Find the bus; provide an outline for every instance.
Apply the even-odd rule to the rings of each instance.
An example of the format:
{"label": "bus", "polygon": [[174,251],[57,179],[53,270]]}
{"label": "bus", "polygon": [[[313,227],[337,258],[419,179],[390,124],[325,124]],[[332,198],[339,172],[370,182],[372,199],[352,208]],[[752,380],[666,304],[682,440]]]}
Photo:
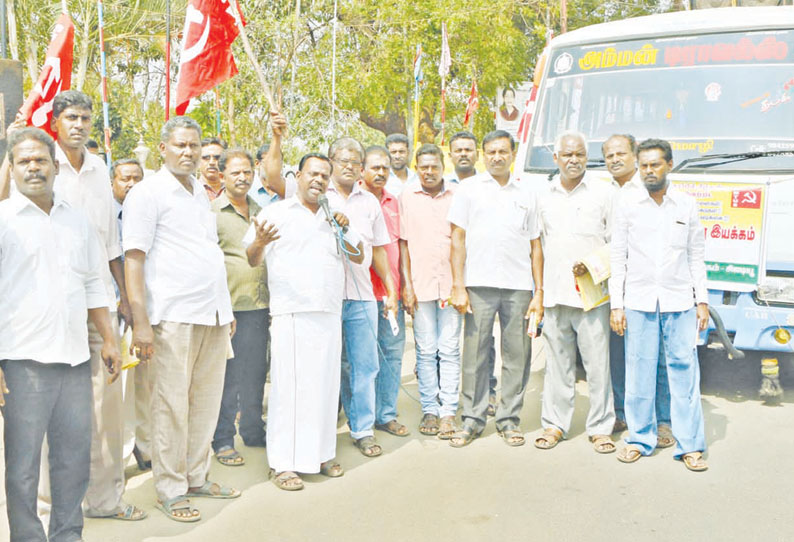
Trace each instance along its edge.
{"label": "bus", "polygon": [[792,359],[794,324],[794,10],[790,7],[732,7],[652,15],[589,26],[558,36],[550,42],[536,70],[536,91],[525,113],[514,172],[519,179],[542,185],[557,172],[552,153],[557,135],[570,129],[584,133],[588,142],[588,169],[609,177],[603,166],[601,144],[613,134],[631,134],[639,141],[651,137],[670,141],[675,165],[670,182],[697,197],[704,229],[711,318],[708,331],[701,335],[701,345],[722,348],[729,358],[760,361],[763,376],[761,394],[767,401],[781,397],[777,358]]}

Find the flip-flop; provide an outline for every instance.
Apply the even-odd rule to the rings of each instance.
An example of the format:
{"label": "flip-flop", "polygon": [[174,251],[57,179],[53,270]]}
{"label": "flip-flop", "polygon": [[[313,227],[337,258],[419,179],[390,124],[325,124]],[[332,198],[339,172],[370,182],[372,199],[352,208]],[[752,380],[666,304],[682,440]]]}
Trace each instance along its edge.
{"label": "flip-flop", "polygon": [[126,521],[139,521],[144,519],[149,516],[145,511],[131,504],[122,503],[121,508],[117,513],[109,515],[95,515],[87,512],[84,516],[94,519],[110,519]]}
{"label": "flip-flop", "polygon": [[612,453],[616,451],[616,447],[614,443],[608,435],[593,435],[588,438],[593,445],[595,451],[600,454],[605,454]]}
{"label": "flip-flop", "polygon": [[380,456],[382,453],[382,448],[375,440],[373,436],[368,436],[355,440],[355,445],[363,455],[370,458]]}
{"label": "flip-flop", "polygon": [[641,450],[636,446],[632,445],[628,445],[619,451],[617,455],[618,460],[623,463],[633,463],[639,460],[642,456]]}
{"label": "flip-flop", "polygon": [[[169,518],[175,521],[188,523],[193,522],[198,522],[201,518],[201,513],[196,509],[191,506],[189,499],[185,496],[181,495],[165,501],[158,501],[155,506],[165,514]],[[174,511],[187,510],[192,514],[189,516],[180,516],[174,515]]]}
{"label": "flip-flop", "polygon": [[225,466],[236,467],[245,465],[245,460],[239,453],[237,450],[231,447],[224,447],[215,452],[215,456],[218,462]]}
{"label": "flip-flop", "polygon": [[[197,489],[192,491],[188,490],[185,497],[201,497],[219,499],[230,499],[237,498],[241,495],[241,491],[231,487],[223,486],[217,483],[207,480],[202,486]],[[217,492],[212,490],[217,486]]]}
{"label": "flip-flop", "polygon": [[543,434],[534,440],[534,446],[539,449],[548,450],[554,448],[559,443],[563,436],[563,434],[561,430],[555,427],[549,427],[544,429]]}
{"label": "flip-flop", "polygon": [[387,432],[395,436],[402,437],[408,436],[410,432],[406,426],[400,423],[395,419],[385,424],[376,424],[375,427],[376,429]]}
{"label": "flip-flop", "polygon": [[683,455],[681,459],[688,470],[695,472],[702,472],[707,470],[708,466],[702,456],[701,452],[691,452]]}

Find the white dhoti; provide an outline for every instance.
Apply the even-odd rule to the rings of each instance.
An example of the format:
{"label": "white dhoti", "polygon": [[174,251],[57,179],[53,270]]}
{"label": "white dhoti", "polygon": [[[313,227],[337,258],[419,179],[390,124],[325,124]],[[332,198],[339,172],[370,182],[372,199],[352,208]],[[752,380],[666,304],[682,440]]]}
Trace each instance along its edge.
{"label": "white dhoti", "polygon": [[327,312],[300,312],[273,316],[271,324],[271,388],[268,403],[267,436],[267,453],[269,466],[277,472],[290,471],[305,473],[319,473],[321,463],[334,458],[336,454],[337,421],[340,381],[341,345],[341,315]]}

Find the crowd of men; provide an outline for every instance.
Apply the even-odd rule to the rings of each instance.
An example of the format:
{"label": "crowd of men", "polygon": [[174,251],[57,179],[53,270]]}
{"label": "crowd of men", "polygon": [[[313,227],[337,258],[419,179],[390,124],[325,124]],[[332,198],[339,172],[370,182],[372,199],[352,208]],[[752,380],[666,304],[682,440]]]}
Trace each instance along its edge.
{"label": "crowd of men", "polygon": [[[192,498],[237,498],[241,491],[207,479],[211,457],[231,468],[246,462],[234,446],[237,432],[246,446],[265,446],[273,482],[284,491],[304,488],[300,474],[344,475],[336,456],[338,406],[341,402],[354,446],[368,458],[382,454],[375,429],[405,438],[411,431],[397,415],[407,314],[413,325],[421,416],[417,431],[464,448],[480,435],[491,415],[501,438],[511,447],[526,443],[520,420],[533,345],[541,331],[547,345],[539,449],[551,449],[567,437],[574,411],[577,356],[582,360],[589,390],[588,435],[597,453],[616,452],[613,433],[628,431],[617,459],[628,464],[669,445],[690,471],[707,469],[695,343],[708,321],[703,237],[694,200],[669,185],[672,151],[666,141],[614,135],[602,147],[611,184],[586,171],[588,142],[577,132],[560,133],[553,152],[558,171],[547,185],[533,185],[512,175],[515,140],[505,131],[489,132],[480,143],[470,132],[458,132],[448,142],[454,173],[445,176],[445,152],[426,143],[412,157],[408,138],[398,133],[367,149],[349,136],[332,141],[327,153],[305,154],[294,176],[284,175],[281,148],[288,119],[271,112],[272,141],[254,154],[202,135],[199,125],[188,117],[171,118],[162,128],[159,146],[162,168],[150,173],[135,159],[118,160],[109,172],[100,158],[86,150],[94,108],[86,94],[70,90],[55,97],[52,126],[58,141],[18,120],[9,130],[8,151],[0,179],[0,395],[4,421],[7,508],[12,541],[80,541],[84,517],[142,520],[147,513],[123,500],[125,464],[133,453],[140,469],[152,468],[157,508],[175,521],[194,522],[202,517]],[[588,271],[582,261],[601,250],[609,254],[611,300],[586,310],[576,280]],[[501,374],[495,378],[494,324],[500,324]],[[122,380],[121,333],[134,358]],[[266,427],[263,419],[264,389],[270,372]],[[485,172],[475,171],[481,148]]]}

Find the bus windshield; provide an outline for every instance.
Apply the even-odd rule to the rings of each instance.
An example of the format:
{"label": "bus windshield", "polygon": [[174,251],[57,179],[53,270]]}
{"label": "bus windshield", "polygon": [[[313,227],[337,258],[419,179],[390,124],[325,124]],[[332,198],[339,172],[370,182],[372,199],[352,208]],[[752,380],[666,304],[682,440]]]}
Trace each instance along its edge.
{"label": "bus windshield", "polygon": [[[558,134],[567,130],[581,131],[588,139],[588,156],[592,159],[601,158],[601,144],[612,134],[632,134],[638,141],[650,137],[670,140],[676,164],[686,159],[706,155],[791,150],[794,146],[794,30],[714,34],[618,42],[552,50],[550,68],[543,85],[525,167],[529,171],[548,171],[556,168],[552,158],[554,142]],[[730,169],[744,170],[794,170],[794,157],[784,154],[731,163]]]}

